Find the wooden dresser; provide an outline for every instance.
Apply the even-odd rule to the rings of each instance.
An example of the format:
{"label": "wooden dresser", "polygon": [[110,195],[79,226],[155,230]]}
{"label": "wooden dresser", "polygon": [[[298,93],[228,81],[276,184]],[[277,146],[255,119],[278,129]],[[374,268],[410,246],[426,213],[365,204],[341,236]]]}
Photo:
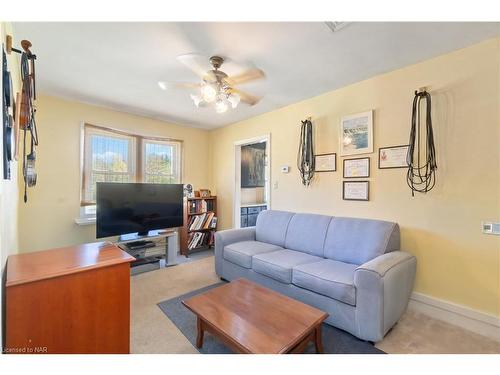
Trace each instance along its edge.
{"label": "wooden dresser", "polygon": [[9,256],[7,265],[6,290],[6,344],[5,353],[129,353],[130,315],[130,262],[135,259],[114,245],[102,242]]}

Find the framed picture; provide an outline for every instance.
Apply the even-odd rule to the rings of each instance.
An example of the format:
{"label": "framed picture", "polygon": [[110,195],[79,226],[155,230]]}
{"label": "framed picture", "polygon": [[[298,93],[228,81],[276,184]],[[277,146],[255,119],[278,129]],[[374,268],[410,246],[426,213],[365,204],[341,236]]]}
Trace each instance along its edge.
{"label": "framed picture", "polygon": [[369,200],[369,181],[343,181],[343,197],[342,195],[343,200],[367,201]]}
{"label": "framed picture", "polygon": [[344,159],[343,162],[343,178],[353,178],[370,177],[370,158],[366,157],[367,158]]}
{"label": "framed picture", "polygon": [[206,189],[200,189],[200,197],[204,198],[211,197],[211,194],[210,190]]}
{"label": "framed picture", "polygon": [[380,148],[379,149],[378,168],[380,169],[403,168],[408,168],[407,160],[407,156],[409,145],[402,145],[400,146],[395,146]]}
{"label": "framed picture", "polygon": [[343,156],[369,153],[373,153],[373,110],[365,112],[342,117],[341,122],[339,140],[340,138],[340,155]]}
{"label": "framed picture", "polygon": [[315,172],[331,172],[336,171],[336,153],[329,153],[327,154],[319,154],[315,155]]}
{"label": "framed picture", "polygon": [[241,146],[241,187],[246,188],[265,187],[265,174],[266,142],[260,142],[258,143]]}

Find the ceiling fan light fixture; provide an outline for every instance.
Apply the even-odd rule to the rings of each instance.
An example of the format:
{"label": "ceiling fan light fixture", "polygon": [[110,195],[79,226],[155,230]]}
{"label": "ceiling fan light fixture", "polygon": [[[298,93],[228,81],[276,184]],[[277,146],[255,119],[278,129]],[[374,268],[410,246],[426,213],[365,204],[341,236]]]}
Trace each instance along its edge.
{"label": "ceiling fan light fixture", "polygon": [[202,85],[201,90],[201,96],[205,102],[209,103],[214,101],[215,100],[217,95],[217,90],[210,84],[206,83]]}
{"label": "ceiling fan light fixture", "polygon": [[200,107],[201,102],[202,104],[203,99],[202,97],[198,95],[190,94],[190,96],[194,103],[196,107]]}
{"label": "ceiling fan light fixture", "polygon": [[223,113],[227,111],[228,107],[228,105],[226,101],[222,99],[219,98],[215,103],[215,109],[216,113]]}
{"label": "ceiling fan light fixture", "polygon": [[235,109],[238,105],[240,101],[240,95],[239,95],[235,93],[231,93],[228,97],[228,101],[229,101],[233,109]]}

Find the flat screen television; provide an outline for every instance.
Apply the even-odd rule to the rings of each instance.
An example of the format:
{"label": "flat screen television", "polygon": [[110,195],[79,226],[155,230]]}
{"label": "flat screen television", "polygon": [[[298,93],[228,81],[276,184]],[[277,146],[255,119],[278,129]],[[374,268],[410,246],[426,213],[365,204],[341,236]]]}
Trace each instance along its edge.
{"label": "flat screen television", "polygon": [[97,204],[96,217],[96,237],[98,238],[135,233],[146,236],[150,230],[154,230],[179,227],[183,226],[183,184],[118,183],[97,182],[96,199]]}

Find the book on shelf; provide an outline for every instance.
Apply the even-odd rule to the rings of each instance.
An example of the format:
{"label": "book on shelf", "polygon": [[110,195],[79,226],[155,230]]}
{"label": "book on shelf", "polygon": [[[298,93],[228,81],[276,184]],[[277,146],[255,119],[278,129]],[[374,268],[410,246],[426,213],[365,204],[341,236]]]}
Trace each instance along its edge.
{"label": "book on shelf", "polygon": [[188,223],[188,230],[191,231],[201,230],[208,229],[215,229],[216,227],[217,218],[215,217],[215,213],[211,212],[207,212],[202,214],[191,217]]}
{"label": "book on shelf", "polygon": [[213,211],[214,207],[214,201],[212,200],[207,200],[201,199],[203,200],[195,200],[189,201],[189,212],[190,214],[194,214],[206,212]]}
{"label": "book on shelf", "polygon": [[194,232],[189,235],[188,242],[188,249],[192,249],[197,248],[204,246],[209,246],[213,245],[214,241],[214,233],[212,232]]}

